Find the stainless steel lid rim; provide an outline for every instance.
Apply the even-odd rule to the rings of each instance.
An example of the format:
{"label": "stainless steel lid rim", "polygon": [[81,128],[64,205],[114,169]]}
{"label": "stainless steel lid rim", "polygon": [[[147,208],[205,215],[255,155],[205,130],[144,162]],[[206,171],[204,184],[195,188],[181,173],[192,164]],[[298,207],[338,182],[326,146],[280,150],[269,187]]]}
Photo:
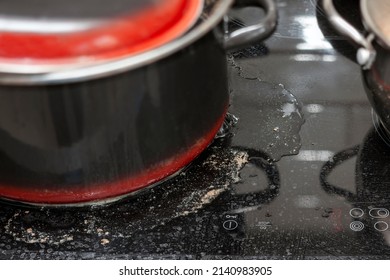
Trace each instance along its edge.
{"label": "stainless steel lid rim", "polygon": [[20,85],[24,86],[35,85],[43,85],[85,81],[88,80],[101,78],[121,73],[138,68],[165,58],[174,53],[190,45],[210,31],[222,20],[226,13],[233,4],[235,0],[226,0],[222,1],[216,1],[210,13],[210,16],[202,22],[187,33],[173,41],[155,49],[140,54],[102,62],[92,63],[85,63],[72,64],[67,66],[45,65],[30,65],[26,66],[3,63],[0,64],[0,83],[3,85]]}
{"label": "stainless steel lid rim", "polygon": [[364,25],[367,30],[375,34],[375,38],[381,43],[381,46],[387,49],[390,49],[390,31],[389,33],[390,22],[385,16],[390,9],[390,1],[384,0],[369,1],[367,0],[360,0],[360,7]]}

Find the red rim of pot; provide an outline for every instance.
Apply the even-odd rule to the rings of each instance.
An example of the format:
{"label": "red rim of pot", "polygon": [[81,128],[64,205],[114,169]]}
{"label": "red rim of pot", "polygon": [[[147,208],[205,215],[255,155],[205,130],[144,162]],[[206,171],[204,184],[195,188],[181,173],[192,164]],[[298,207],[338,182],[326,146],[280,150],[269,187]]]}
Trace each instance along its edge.
{"label": "red rim of pot", "polygon": [[58,64],[92,60],[93,61],[105,60],[142,53],[162,45],[178,37],[184,33],[196,22],[203,7],[203,0],[166,0],[150,6],[134,14],[119,17],[87,30],[70,33],[63,33],[9,32],[0,31],[0,61],[7,63],[26,65],[38,63],[51,64]]}

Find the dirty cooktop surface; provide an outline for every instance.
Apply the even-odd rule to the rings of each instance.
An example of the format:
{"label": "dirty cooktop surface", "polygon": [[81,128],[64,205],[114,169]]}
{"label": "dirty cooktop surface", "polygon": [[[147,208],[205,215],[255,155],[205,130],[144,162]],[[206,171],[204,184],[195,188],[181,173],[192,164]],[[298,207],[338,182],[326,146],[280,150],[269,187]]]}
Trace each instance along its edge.
{"label": "dirty cooktop surface", "polygon": [[[279,0],[277,4],[279,12],[279,25],[274,35],[264,43],[232,53],[228,56],[230,74],[231,102],[229,121],[236,124],[223,137],[219,138],[190,166],[174,178],[154,188],[110,206],[78,209],[39,209],[0,204],[0,259],[222,259],[390,259],[390,233],[389,226],[390,194],[389,176],[390,158],[390,140],[382,131],[365,95],[359,67],[352,61],[356,51],[331,29],[314,0]],[[247,10],[240,15],[231,15],[234,25],[249,24],[257,15],[255,11]],[[357,7],[341,5],[341,11],[345,10],[359,24]]]}

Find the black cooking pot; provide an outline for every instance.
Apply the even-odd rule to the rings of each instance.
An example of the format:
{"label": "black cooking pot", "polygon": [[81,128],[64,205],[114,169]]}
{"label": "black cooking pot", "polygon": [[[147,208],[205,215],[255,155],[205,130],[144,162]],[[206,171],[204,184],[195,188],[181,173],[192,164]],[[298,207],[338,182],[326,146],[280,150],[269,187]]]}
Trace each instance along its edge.
{"label": "black cooking pot", "polygon": [[356,60],[362,67],[363,80],[367,95],[374,109],[378,115],[385,128],[390,132],[390,62],[387,61],[390,53],[390,21],[388,16],[390,12],[390,2],[387,0],[378,0],[374,1],[364,0],[360,0],[360,8],[362,20],[365,29],[363,34],[343,18],[336,9],[333,3],[334,0],[322,0],[323,9],[329,21],[337,31],[344,35],[354,43],[358,48]]}
{"label": "black cooking pot", "polygon": [[[175,173],[187,165],[208,146],[223,123],[229,101],[225,49],[242,46],[266,38],[275,29],[276,13],[272,0],[204,1],[194,0],[195,4],[203,5],[201,15],[194,19],[187,20],[187,25],[181,30],[151,46],[142,38],[135,42],[145,48],[141,51],[139,47],[130,49],[121,45],[116,49],[105,52],[94,48],[92,54],[79,55],[80,47],[98,42],[111,43],[106,33],[98,33],[107,24],[106,32],[123,23],[123,18],[117,23],[107,20],[115,11],[108,15],[101,11],[81,20],[69,12],[71,20],[66,23],[78,22],[77,34],[86,34],[89,41],[83,42],[76,48],[60,52],[40,50],[35,44],[32,52],[29,45],[25,49],[29,52],[21,58],[17,56],[23,51],[8,46],[0,60],[0,197],[34,204],[81,204],[93,202],[106,202],[151,185]],[[255,5],[263,8],[268,12],[260,23],[231,32],[221,29],[220,23],[233,4],[237,6]],[[3,30],[2,35],[7,36],[14,46],[18,41],[46,42],[50,46],[66,47],[61,40],[75,42],[81,38],[62,30],[53,40],[51,32],[37,35],[35,29],[48,23],[33,24],[32,20],[26,20],[20,25],[33,30],[20,33],[14,30]],[[156,7],[151,8],[146,4],[165,1],[129,1],[138,3],[132,11],[133,19],[141,20],[146,17],[134,15],[156,11]],[[52,29],[63,27],[55,17]],[[134,32],[143,28],[139,25]],[[0,32],[2,27],[0,14]]]}

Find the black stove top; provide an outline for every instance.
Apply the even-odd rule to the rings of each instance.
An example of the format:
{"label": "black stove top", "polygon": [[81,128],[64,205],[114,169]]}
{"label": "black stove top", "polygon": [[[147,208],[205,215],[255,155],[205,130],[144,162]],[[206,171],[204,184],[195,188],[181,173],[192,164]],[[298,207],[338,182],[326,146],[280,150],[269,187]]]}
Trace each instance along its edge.
{"label": "black stove top", "polygon": [[[230,85],[232,97],[229,120],[231,124],[238,118],[237,123],[227,131],[225,136],[217,139],[194,163],[178,175],[160,185],[108,206],[76,209],[44,209],[19,207],[0,204],[0,259],[386,259],[390,258],[390,213],[390,138],[383,132],[367,100],[361,81],[360,67],[351,60],[356,50],[328,26],[314,0],[278,0],[279,23],[275,34],[263,44],[229,54]],[[236,24],[244,24],[256,16],[253,11],[247,10],[243,19],[238,15],[232,15]],[[359,17],[355,7],[343,6],[353,20]]]}

